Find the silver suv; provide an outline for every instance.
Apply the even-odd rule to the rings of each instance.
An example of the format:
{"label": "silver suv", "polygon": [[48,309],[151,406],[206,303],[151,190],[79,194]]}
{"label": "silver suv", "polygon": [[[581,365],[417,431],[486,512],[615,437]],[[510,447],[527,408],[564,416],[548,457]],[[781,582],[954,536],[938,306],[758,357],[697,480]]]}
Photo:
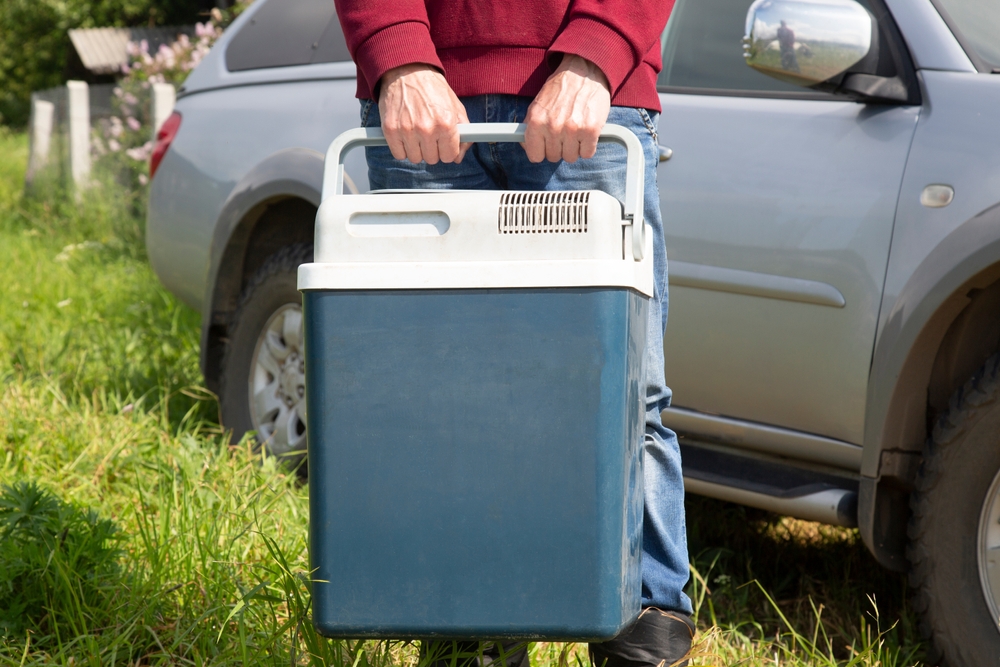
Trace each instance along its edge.
{"label": "silver suv", "polygon": [[[925,629],[945,662],[953,666],[1000,665],[1000,302],[1000,75],[1000,2],[986,0],[756,0],[679,0],[663,37],[660,191],[670,263],[670,320],[665,341],[667,377],[677,404],[663,416],[680,435],[688,491],[809,519],[857,527],[880,564],[909,572]],[[162,130],[150,195],[147,240],[151,263],[165,286],[203,314],[202,365],[207,385],[220,394],[223,420],[237,437],[252,429],[274,454],[298,453],[305,445],[300,299],[294,283],[297,264],[310,260],[325,148],[337,134],[359,124],[354,71],[330,0],[260,0],[231,27],[182,88],[174,117]],[[348,190],[368,189],[363,154],[355,151],[346,164]]]}

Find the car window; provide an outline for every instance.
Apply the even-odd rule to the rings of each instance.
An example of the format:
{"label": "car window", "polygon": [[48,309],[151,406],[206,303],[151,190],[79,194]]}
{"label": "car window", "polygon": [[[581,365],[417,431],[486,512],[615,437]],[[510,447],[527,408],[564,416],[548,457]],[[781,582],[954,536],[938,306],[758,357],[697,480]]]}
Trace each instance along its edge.
{"label": "car window", "polygon": [[743,57],[742,39],[744,34],[746,14],[753,0],[677,0],[662,38],[663,69],[658,79],[658,86],[661,90],[673,88],[691,88],[736,91],[753,91],[783,93],[810,93],[807,89],[774,79],[748,67]]}
{"label": "car window", "polygon": [[257,0],[265,3],[241,28],[228,45],[226,52],[226,67],[232,71],[351,60],[335,11],[333,0]]}
{"label": "car window", "polygon": [[742,55],[742,41],[747,11],[754,0],[677,0],[662,38],[663,68],[657,82],[661,88],[696,88],[741,91],[765,91],[800,93],[805,91],[800,87],[771,78],[748,67]]}
{"label": "car window", "polygon": [[961,41],[964,48],[970,50],[992,69],[1000,68],[1000,2],[996,0],[936,0],[937,6]]}

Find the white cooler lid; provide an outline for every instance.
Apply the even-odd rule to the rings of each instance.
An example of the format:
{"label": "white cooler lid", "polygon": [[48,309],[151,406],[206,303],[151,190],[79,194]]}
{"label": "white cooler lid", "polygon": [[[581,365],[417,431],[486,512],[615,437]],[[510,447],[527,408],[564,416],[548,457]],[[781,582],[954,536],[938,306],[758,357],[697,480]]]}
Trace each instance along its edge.
{"label": "white cooler lid", "polygon": [[625,220],[619,200],[601,191],[534,192],[433,190],[429,191],[397,191],[326,198],[317,213],[314,262],[298,268],[298,289],[304,290],[619,287],[630,288],[649,296],[653,295],[652,234],[647,225],[641,261],[634,258],[630,220]]}

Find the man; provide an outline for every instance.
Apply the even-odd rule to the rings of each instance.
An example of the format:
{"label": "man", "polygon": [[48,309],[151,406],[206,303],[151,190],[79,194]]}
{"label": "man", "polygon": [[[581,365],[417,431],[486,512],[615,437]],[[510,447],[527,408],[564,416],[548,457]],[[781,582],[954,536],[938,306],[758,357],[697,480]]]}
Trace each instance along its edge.
{"label": "man", "polygon": [[[608,122],[628,127],[641,139],[646,159],[644,219],[653,229],[655,288],[648,327],[646,417],[644,452],[645,512],[643,525],[642,614],[614,640],[591,644],[591,656],[598,667],[667,667],[687,653],[694,631],[689,600],[682,590],[689,578],[680,458],[676,435],[661,424],[660,412],[669,405],[671,394],[663,379],[662,337],[667,315],[666,256],[656,182],[657,157],[656,122],[660,108],[654,81],[661,66],[659,40],[674,0],[335,0],[351,54],[357,64],[362,126],[383,129],[389,147],[366,149],[371,188],[433,188],[540,190],[601,189],[623,201],[626,166],[624,147],[596,143],[601,129]],[[461,144],[456,125],[469,122],[523,122],[527,125],[523,148],[514,144]],[[487,649],[484,663],[502,657],[508,665],[527,665],[526,651],[502,643]]]}
{"label": "man", "polygon": [[781,20],[777,33],[782,69],[789,71],[800,72],[795,50],[795,34],[793,30],[787,26],[786,21]]}

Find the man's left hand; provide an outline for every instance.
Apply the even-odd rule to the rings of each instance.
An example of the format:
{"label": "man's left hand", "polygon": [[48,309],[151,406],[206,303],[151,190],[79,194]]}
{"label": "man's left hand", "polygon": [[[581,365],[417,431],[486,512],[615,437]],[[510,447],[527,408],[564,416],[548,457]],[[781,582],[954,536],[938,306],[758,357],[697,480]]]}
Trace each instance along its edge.
{"label": "man's left hand", "polygon": [[561,160],[573,163],[580,157],[591,158],[596,152],[598,137],[608,118],[611,98],[607,77],[595,64],[579,56],[565,54],[560,65],[545,83],[527,111],[524,147],[530,162],[539,163],[546,159],[553,162]]}

